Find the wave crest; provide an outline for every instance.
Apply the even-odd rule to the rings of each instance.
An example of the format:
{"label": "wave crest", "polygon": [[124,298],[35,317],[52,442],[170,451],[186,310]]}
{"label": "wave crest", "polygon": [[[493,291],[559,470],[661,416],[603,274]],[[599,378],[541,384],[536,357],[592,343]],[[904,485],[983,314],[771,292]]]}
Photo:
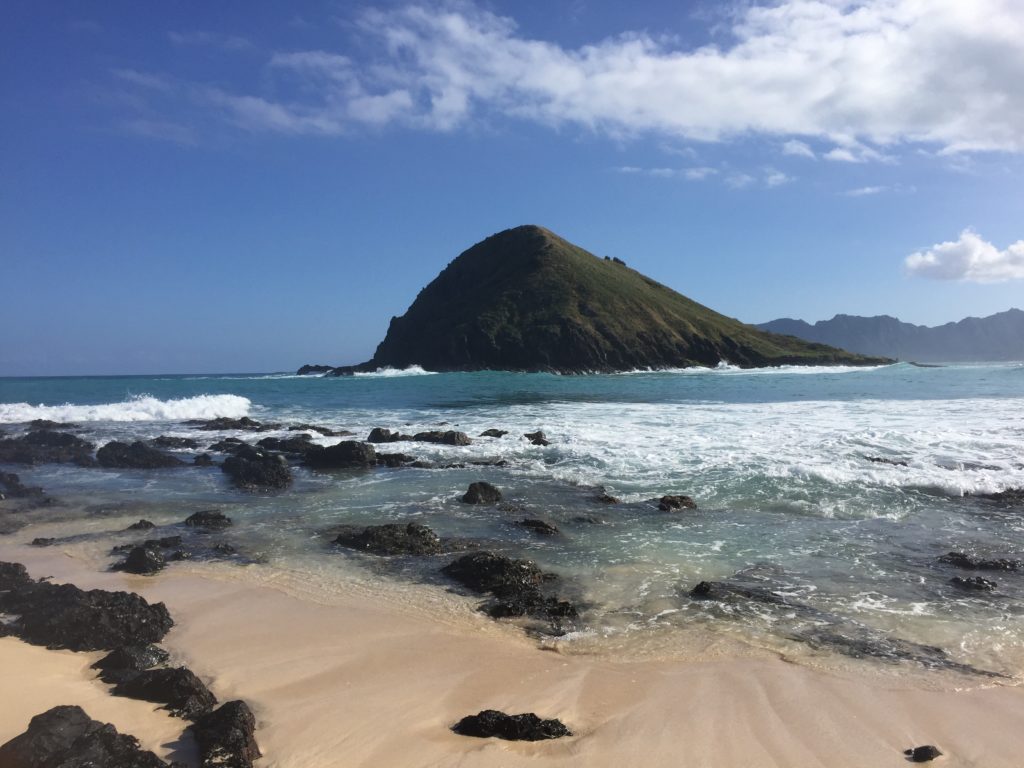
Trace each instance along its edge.
{"label": "wave crest", "polygon": [[139,395],[122,402],[87,405],[66,403],[62,405],[32,405],[28,403],[0,403],[0,423],[21,423],[41,418],[61,422],[122,422],[167,421],[223,417],[238,418],[248,415],[252,404],[249,399],[238,395],[223,394],[219,395],[202,395],[178,399],[161,400],[149,395]]}
{"label": "wave crest", "polygon": [[398,369],[390,367],[379,368],[373,372],[358,372],[354,374],[357,377],[381,377],[385,378],[407,376],[435,375],[436,372],[426,370],[418,365],[412,365],[403,369]]}

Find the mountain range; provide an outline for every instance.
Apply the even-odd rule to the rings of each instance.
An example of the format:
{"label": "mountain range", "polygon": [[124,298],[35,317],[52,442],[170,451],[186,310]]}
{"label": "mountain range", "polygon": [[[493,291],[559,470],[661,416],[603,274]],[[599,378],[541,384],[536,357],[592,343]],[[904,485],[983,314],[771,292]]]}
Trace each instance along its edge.
{"label": "mountain range", "polygon": [[435,371],[503,370],[578,373],[716,365],[723,361],[745,367],[790,364],[876,364],[890,361],[850,353],[833,347],[761,330],[712,310],[637,272],[621,260],[596,256],[541,227],[528,224],[498,233],[464,251],[421,291],[404,315],[392,318],[387,333],[371,360],[356,366],[304,366],[299,373],[346,374],[385,367],[403,368],[416,364]]}
{"label": "mountain range", "polygon": [[761,330],[795,337],[803,340],[835,346],[858,353],[924,363],[1001,361],[1024,360],[1024,311],[1012,309],[982,318],[971,317],[935,327],[914,325],[890,316],[865,317],[840,314],[827,321],[819,321],[812,325],[802,320],[784,318],[757,325]]}

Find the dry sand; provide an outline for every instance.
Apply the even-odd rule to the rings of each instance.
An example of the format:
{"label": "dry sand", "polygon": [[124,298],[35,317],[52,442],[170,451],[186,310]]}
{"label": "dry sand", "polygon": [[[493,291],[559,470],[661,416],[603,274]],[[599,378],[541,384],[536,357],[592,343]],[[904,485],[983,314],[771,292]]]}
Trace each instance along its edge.
{"label": "dry sand", "polygon": [[[1024,762],[1024,690],[1006,684],[960,691],[946,687],[927,690],[904,678],[829,673],[771,658],[695,662],[618,660],[545,651],[521,633],[468,612],[457,620],[431,608],[430,587],[408,593],[405,602],[356,588],[319,602],[276,583],[258,583],[268,569],[227,566],[173,567],[152,579],[100,572],[94,564],[59,550],[26,548],[8,539],[0,544],[0,559],[24,562],[34,576],[50,575],[85,587],[129,589],[166,603],[177,623],[163,644],[207,681],[220,699],[244,698],[257,713],[264,768],[479,766],[698,767],[710,768],[904,766],[903,748],[934,742],[947,754],[933,765],[1019,768]],[[0,640],[0,742],[23,730],[30,717],[57,703],[79,703],[95,718],[112,722],[164,756],[183,725],[147,704],[112,698],[86,668],[97,655],[46,651],[9,638]],[[462,716],[487,708],[561,718],[576,732],[572,738],[532,744],[472,739],[451,734],[448,727]]]}

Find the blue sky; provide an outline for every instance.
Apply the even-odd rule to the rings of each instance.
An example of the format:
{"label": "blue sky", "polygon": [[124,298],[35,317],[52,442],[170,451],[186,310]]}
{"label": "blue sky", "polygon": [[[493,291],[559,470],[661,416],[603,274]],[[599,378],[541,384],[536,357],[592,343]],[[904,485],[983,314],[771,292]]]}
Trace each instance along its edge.
{"label": "blue sky", "polygon": [[0,306],[0,375],[286,370],[307,362],[353,363],[369,358],[392,316],[403,312],[422,286],[463,249],[494,232],[524,223],[539,223],[600,255],[611,255],[722,313],[755,323],[786,315],[813,321],[841,313],[893,315],[930,325],[1024,305],[1024,88],[1024,10],[1016,0],[864,0],[787,0],[772,3],[648,2],[638,9],[619,2],[289,2],[14,2],[1,25],[0,230],[4,299]]}

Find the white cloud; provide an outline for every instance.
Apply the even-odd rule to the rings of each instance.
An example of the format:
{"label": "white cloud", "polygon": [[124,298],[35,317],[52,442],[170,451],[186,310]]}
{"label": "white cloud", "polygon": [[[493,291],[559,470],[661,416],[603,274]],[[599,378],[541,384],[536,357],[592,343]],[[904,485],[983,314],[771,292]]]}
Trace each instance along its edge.
{"label": "white cloud", "polygon": [[1024,240],[1019,240],[1002,251],[969,228],[963,231],[957,241],[939,243],[924,251],[913,253],[906,258],[905,265],[909,275],[945,280],[955,280],[984,283],[1005,281],[1015,279],[1024,279]]}
{"label": "white cloud", "polygon": [[[465,0],[364,11],[355,21],[367,60],[322,62],[325,66],[286,65],[285,57],[338,55],[314,51],[282,54],[271,60],[271,70],[299,79],[290,100],[266,95],[284,93],[257,75],[267,92],[233,94],[249,106],[250,130],[341,134],[351,123],[397,123],[416,128],[447,131],[496,115],[556,126],[571,125],[617,137],[653,133],[671,139],[717,141],[757,134],[785,139],[784,153],[806,156],[808,139],[832,144],[824,158],[847,162],[885,161],[895,145],[911,143],[945,153],[978,150],[1024,151],[1024,12],[1018,0],[788,0],[742,6],[727,17],[726,44],[687,47],[672,38],[657,38],[645,33],[626,33],[573,48],[523,35],[512,19],[485,11]],[[205,43],[208,33],[177,33],[183,42]],[[227,113],[236,123],[242,118],[232,98],[223,100]]]}
{"label": "white cloud", "polygon": [[682,170],[684,177],[689,180],[702,180],[718,173],[716,169],[709,167],[693,167]]}
{"label": "white cloud", "polygon": [[693,181],[703,180],[718,173],[716,169],[708,167],[675,168],[661,167],[648,168],[633,166],[622,166],[615,169],[620,173],[649,176],[659,178],[682,178]]}
{"label": "white cloud", "polygon": [[788,140],[782,146],[783,154],[793,156],[810,158],[811,159],[816,159],[816,155],[810,146],[805,142],[797,140]]}
{"label": "white cloud", "polygon": [[886,186],[866,186],[847,191],[845,195],[853,197],[872,196],[886,191],[890,188]]}
{"label": "white cloud", "polygon": [[125,131],[134,135],[190,146],[194,145],[198,142],[195,132],[191,127],[167,121],[140,119],[127,120],[122,127]]}
{"label": "white cloud", "polygon": [[769,187],[775,187],[790,183],[794,179],[785,173],[772,168],[765,169],[765,184]]}
{"label": "white cloud", "polygon": [[733,173],[726,178],[726,184],[731,187],[737,189],[741,189],[746,188],[753,184],[756,180],[753,176],[745,173]]}

